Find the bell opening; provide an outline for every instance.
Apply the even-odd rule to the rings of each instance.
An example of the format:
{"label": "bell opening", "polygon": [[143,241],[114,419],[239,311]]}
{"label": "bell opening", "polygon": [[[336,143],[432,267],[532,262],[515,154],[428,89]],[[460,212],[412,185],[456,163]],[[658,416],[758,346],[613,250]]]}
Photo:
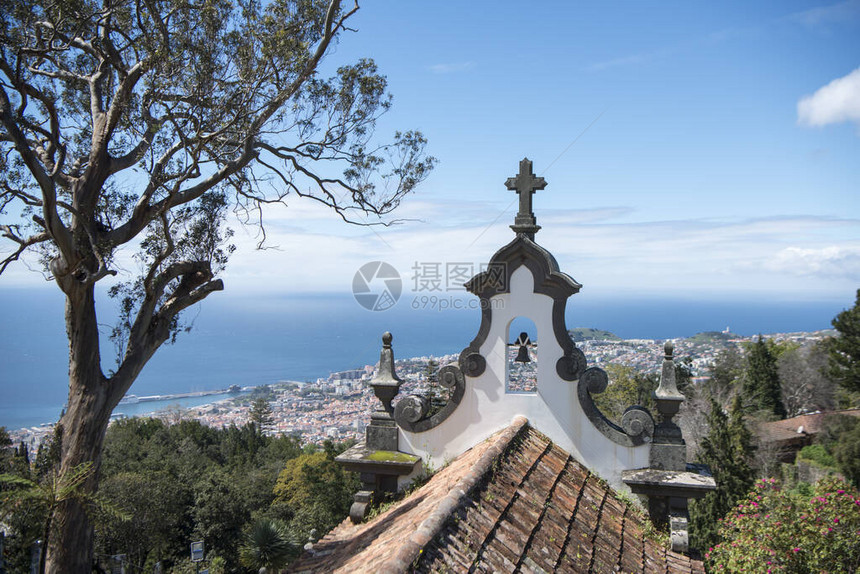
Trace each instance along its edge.
{"label": "bell opening", "polygon": [[525,317],[517,317],[511,321],[508,327],[507,339],[507,363],[506,392],[513,393],[533,393],[537,391],[537,328],[533,321]]}

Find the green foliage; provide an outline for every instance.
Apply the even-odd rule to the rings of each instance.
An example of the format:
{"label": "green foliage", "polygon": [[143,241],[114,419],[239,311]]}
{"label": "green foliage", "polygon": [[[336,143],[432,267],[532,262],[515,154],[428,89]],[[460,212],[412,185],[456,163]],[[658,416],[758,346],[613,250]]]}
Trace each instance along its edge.
{"label": "green foliage", "polygon": [[656,389],[660,378],[655,374],[645,374],[637,372],[634,368],[626,365],[608,364],[605,369],[609,378],[609,384],[604,392],[592,395],[597,406],[606,417],[618,422],[627,408],[633,405],[638,405],[648,408],[652,407],[652,391]]}
{"label": "green foliage", "polygon": [[194,488],[194,499],[191,511],[194,522],[194,538],[205,540],[208,550],[224,557],[230,569],[237,568],[238,545],[243,527],[251,518],[251,510],[248,506],[248,501],[244,500],[237,484],[242,478],[219,469],[212,469],[197,481]]}
{"label": "green foliage", "polygon": [[124,471],[110,474],[103,479],[100,486],[100,496],[111,501],[131,514],[131,520],[122,521],[110,516],[100,516],[97,522],[97,545],[103,554],[125,554],[130,564],[143,565],[151,555],[153,561],[180,558],[190,536],[192,525],[188,510],[193,504],[192,489],[167,471],[146,469],[135,472]]}
{"label": "green foliage", "polygon": [[270,405],[267,399],[263,397],[258,397],[251,402],[250,415],[250,420],[254,425],[258,433],[262,434],[267,430],[271,428],[274,422],[273,413]]}
{"label": "green foliage", "polygon": [[359,485],[355,475],[345,471],[333,458],[345,449],[326,441],[322,450],[303,454],[287,462],[279,475],[274,490],[276,501],[295,509],[290,528],[300,540],[306,539],[312,529],[325,533],[338,523],[348,514],[354,493],[358,490]]}
{"label": "green foliage", "polygon": [[44,572],[46,550],[55,531],[55,516],[61,505],[71,502],[76,502],[84,506],[89,510],[97,511],[121,520],[128,520],[129,516],[101,498],[88,492],[85,488],[86,482],[92,478],[94,467],[91,462],[86,462],[64,473],[54,468],[50,474],[39,481],[12,474],[0,474],[0,509],[5,513],[14,513],[17,507],[32,507],[37,509],[42,518],[42,528],[41,532],[42,548],[39,571]]}
{"label": "green foliage", "polygon": [[396,462],[410,462],[416,460],[415,456],[397,451],[375,451],[366,458],[369,460],[375,461]]}
{"label": "green foliage", "polygon": [[860,487],[860,417],[841,414],[830,414],[823,419],[821,429],[816,438],[816,443],[812,449],[805,447],[801,452],[801,456],[808,458],[806,453],[812,451],[813,457],[820,456],[819,462],[824,461],[829,468],[834,468],[844,475],[855,487]]}
{"label": "green foliage", "polygon": [[48,476],[59,467],[62,447],[62,442],[64,433],[62,424],[57,424],[54,428],[52,435],[41,443],[38,448],[35,459],[34,469],[37,477],[41,479]]}
{"label": "green foliage", "polygon": [[744,423],[740,398],[736,395],[728,417],[719,405],[712,397],[708,417],[709,435],[702,440],[698,461],[709,466],[716,482],[718,488],[701,499],[691,501],[690,505],[692,546],[701,550],[713,546],[718,540],[717,523],[749,490],[755,478],[748,459],[750,450],[751,436]]}
{"label": "green foliage", "polygon": [[828,478],[820,481],[813,487],[812,496],[785,491],[772,479],[759,481],[747,498],[720,522],[719,532],[724,542],[717,544],[705,554],[710,571],[787,573],[804,574],[812,572],[851,573],[860,568],[860,545],[857,540],[860,529],[860,493],[840,480]]}
{"label": "green foliage", "polygon": [[4,444],[0,448],[0,523],[6,534],[4,553],[5,563],[8,572],[28,572],[30,565],[30,546],[33,541],[41,538],[47,509],[43,505],[29,503],[15,491],[25,489],[33,485],[34,476],[29,464],[25,463],[26,451],[16,453],[10,448],[11,442],[3,427],[0,427],[0,443]]}
{"label": "green foliage", "polygon": [[839,435],[838,439],[832,447],[833,456],[837,464],[839,469],[854,486],[860,488],[860,419],[855,418],[853,427]]}
{"label": "green foliage", "polygon": [[241,564],[256,571],[264,568],[277,571],[300,553],[300,546],[293,542],[286,527],[283,523],[269,519],[258,519],[244,533],[239,552]]}
{"label": "green foliage", "polygon": [[3,453],[6,449],[8,447],[12,445],[12,442],[5,426],[0,426],[0,453]]}
{"label": "green foliage", "polygon": [[571,338],[574,342],[581,342],[593,340],[602,340],[621,341],[621,338],[608,331],[591,328],[575,328],[569,330],[568,333]]}
{"label": "green foliage", "polygon": [[[675,373],[676,385],[679,391],[687,397],[691,394],[692,377],[693,369],[691,357],[684,357],[675,360]],[[654,374],[653,378],[654,388],[659,384],[659,376]],[[650,398],[650,391],[647,396]]]}
{"label": "green foliage", "polygon": [[[171,574],[198,574],[204,568],[208,569],[210,574],[227,574],[231,572],[235,572],[235,570],[229,570],[226,561],[222,557],[212,554],[207,551],[206,559],[201,563],[194,563],[187,557],[188,551],[186,547],[184,555],[185,557],[175,563],[168,571]],[[148,572],[152,570],[148,568],[144,570]]]}
{"label": "green foliage", "polygon": [[688,342],[696,344],[702,344],[727,343],[732,339],[738,337],[734,334],[717,331],[704,331],[706,332],[701,332],[687,339]]}
{"label": "green foliage", "polygon": [[746,409],[748,413],[761,413],[781,419],[786,417],[786,410],[782,402],[780,382],[777,367],[777,357],[788,348],[777,345],[759,335],[757,341],[746,345],[746,368],[744,376],[743,392]]}
{"label": "green foliage", "polygon": [[[302,447],[295,438],[260,435],[253,424],[216,430],[191,420],[169,425],[154,419],[127,419],[111,424],[105,443],[101,496],[127,511],[133,518],[125,523],[104,514],[96,515],[96,549],[101,554],[126,554],[131,568],[150,568],[159,560],[169,572],[193,572],[193,567],[187,560],[189,540],[200,539],[206,541],[207,559],[217,557],[224,570],[230,572],[239,570],[239,545],[250,524],[261,517],[290,521],[297,513],[308,512],[305,500],[295,500],[289,506],[275,500],[274,489],[279,474],[286,462],[301,455]],[[339,522],[348,513],[344,510],[335,520]],[[299,540],[307,533],[291,533]]]}
{"label": "green foliage", "polygon": [[836,469],[836,461],[832,454],[829,453],[825,447],[819,444],[818,444],[804,446],[798,453],[798,458],[824,468]]}
{"label": "green foliage", "polygon": [[737,347],[731,346],[718,353],[713,364],[710,368],[710,376],[706,388],[707,393],[721,404],[728,404],[728,400],[735,392],[737,385],[744,372],[744,359]]}
{"label": "green foliage", "polygon": [[860,289],[858,289],[854,306],[850,309],[842,311],[833,319],[832,324],[838,333],[838,337],[833,338],[829,345],[829,375],[848,391],[856,393],[860,392]]}

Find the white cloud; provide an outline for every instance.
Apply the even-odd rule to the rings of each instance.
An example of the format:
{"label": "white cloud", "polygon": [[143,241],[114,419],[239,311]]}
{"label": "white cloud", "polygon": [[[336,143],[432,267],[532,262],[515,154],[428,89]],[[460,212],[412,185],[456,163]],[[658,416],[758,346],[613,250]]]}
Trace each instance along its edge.
{"label": "white cloud", "polygon": [[[562,214],[551,212],[537,219],[543,227],[536,240],[555,255],[562,269],[587,286],[587,292],[602,295],[628,290],[641,294],[693,293],[698,295],[757,292],[776,294],[815,294],[823,297],[852,290],[860,276],[860,220],[826,217],[798,216],[722,220],[704,219],[629,221],[635,212],[619,207],[587,210],[567,210]],[[295,292],[349,293],[354,272],[367,261],[381,260],[390,263],[402,274],[405,290],[411,289],[415,262],[439,263],[443,275],[446,263],[471,263],[477,268],[514,237],[508,226],[514,214],[510,212],[488,227],[497,212],[485,204],[483,213],[469,205],[469,222],[427,202],[413,208],[427,216],[423,222],[411,221],[397,227],[370,229],[339,225],[337,234],[297,232],[289,229],[272,229],[272,243],[282,246],[280,251],[257,252],[245,243],[231,262],[225,279],[229,289],[236,293]]]}
{"label": "white cloud", "polygon": [[[644,295],[650,293],[724,296],[749,293],[830,297],[855,290],[860,276],[860,220],[843,217],[785,216],[758,218],[651,220],[624,206],[609,206],[600,208],[539,211],[538,222],[543,227],[536,240],[555,255],[562,269],[585,285],[584,292],[600,296],[629,292]],[[471,263],[477,268],[514,237],[509,226],[516,208],[504,209],[504,203],[465,200],[453,210],[449,200],[411,198],[396,215],[412,219],[398,226],[370,228],[344,225],[326,209],[309,202],[293,201],[289,208],[276,208],[267,212],[268,244],[278,249],[256,251],[255,230],[235,225],[237,250],[224,275],[226,288],[232,297],[259,297],[271,294],[324,293],[349,294],[355,270],[368,261],[381,260],[392,264],[402,274],[405,290],[413,289],[413,266],[418,262],[440,263],[443,274],[447,263]],[[5,273],[0,287],[45,284],[40,275],[19,267],[12,285]],[[134,262],[126,262],[127,269],[135,271]]]}
{"label": "white cloud", "polygon": [[816,91],[813,95],[802,98],[798,103],[798,120],[801,124],[811,126],[819,126],[850,121],[860,124],[860,67],[845,76],[838,78]]}
{"label": "white cloud", "polygon": [[832,246],[821,248],[810,248],[790,247],[783,249],[777,253],[773,260],[768,263],[767,268],[777,272],[785,272],[800,276],[814,276],[856,279],[860,278],[860,249],[850,247]]}

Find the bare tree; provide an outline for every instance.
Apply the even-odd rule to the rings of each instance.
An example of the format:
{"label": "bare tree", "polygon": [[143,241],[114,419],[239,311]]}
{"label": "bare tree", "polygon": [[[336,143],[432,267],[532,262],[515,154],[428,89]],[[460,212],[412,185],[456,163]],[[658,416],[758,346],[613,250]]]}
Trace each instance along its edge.
{"label": "bare tree", "polygon": [[[378,223],[432,170],[434,159],[423,155],[425,140],[418,132],[396,133],[393,143],[374,147],[371,139],[377,117],[391,106],[384,78],[370,59],[340,67],[332,78],[321,78],[317,69],[359,6],[342,7],[340,0],[56,0],[4,0],[0,18],[0,231],[10,247],[0,262],[0,273],[31,249],[40,254],[45,270],[66,296],[65,318],[69,344],[69,400],[62,424],[61,474],[92,462],[94,470],[82,488],[96,491],[103,438],[111,412],[161,344],[176,337],[181,312],[224,286],[218,276],[231,252],[223,219],[231,207],[246,221],[261,223],[266,203],[281,202],[290,194],[321,202],[349,222]],[[79,500],[59,503],[47,559],[48,572],[89,572],[92,560],[92,527]],[[141,275],[110,287],[120,304],[121,320],[111,335],[121,352],[116,370],[106,373],[100,356],[95,284],[117,275],[117,263],[123,251],[134,254]]]}
{"label": "bare tree", "polygon": [[791,349],[783,353],[778,360],[778,370],[783,400],[789,417],[809,412],[831,410],[835,403],[835,385],[827,375],[828,351],[821,343]]}

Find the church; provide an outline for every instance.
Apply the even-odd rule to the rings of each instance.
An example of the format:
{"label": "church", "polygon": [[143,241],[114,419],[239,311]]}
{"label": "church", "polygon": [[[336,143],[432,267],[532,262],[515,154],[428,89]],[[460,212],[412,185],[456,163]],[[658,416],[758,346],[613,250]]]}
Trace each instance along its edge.
{"label": "church", "polygon": [[[492,256],[484,270],[465,284],[467,290],[480,299],[482,314],[475,338],[462,350],[456,363],[441,366],[436,376],[446,395],[442,401],[418,394],[399,396],[401,381],[396,374],[392,333],[384,333],[378,371],[370,383],[379,402],[367,426],[365,439],[335,459],[347,469],[359,473],[363,489],[356,493],[349,518],[305,550],[290,572],[704,572],[702,562],[689,556],[688,500],[706,495],[716,485],[706,469],[687,463],[685,441],[674,418],[685,398],[676,387],[672,344],[664,345],[660,385],[653,395],[657,413],[632,404],[618,421],[606,418],[593,399],[611,384],[605,371],[592,365],[570,337],[565,320],[567,302],[582,286],[561,270],[552,254],[534,240],[539,229],[532,205],[535,192],[546,188],[546,180],[534,175],[532,162],[523,158],[517,174],[504,185],[519,195],[519,210],[512,226],[515,238]],[[398,502],[379,509],[379,502],[404,489],[410,489]],[[409,487],[429,469],[434,474],[419,487]],[[516,333],[525,320],[531,330]]]}

